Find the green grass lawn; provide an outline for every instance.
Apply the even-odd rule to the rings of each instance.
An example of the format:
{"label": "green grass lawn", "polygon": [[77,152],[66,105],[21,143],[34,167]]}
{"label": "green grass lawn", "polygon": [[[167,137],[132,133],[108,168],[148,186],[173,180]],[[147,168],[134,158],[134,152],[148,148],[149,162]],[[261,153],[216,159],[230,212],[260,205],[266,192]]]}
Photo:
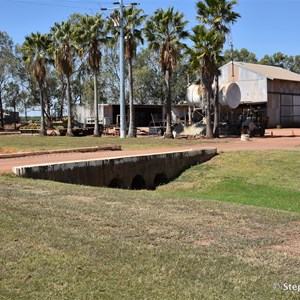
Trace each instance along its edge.
{"label": "green grass lawn", "polygon": [[39,180],[23,179],[7,174],[0,176],[0,299],[231,299],[299,299],[300,291],[284,290],[285,284],[300,285],[300,261],[299,166],[300,158],[297,152],[280,151],[223,153],[207,163],[189,169],[173,182],[159,188],[155,191],[132,191],[71,185]]}
{"label": "green grass lawn", "polygon": [[10,152],[27,151],[49,150],[56,149],[65,149],[83,147],[90,147],[111,144],[120,144],[123,150],[142,149],[149,148],[172,147],[191,145],[197,145],[200,143],[214,143],[214,141],[197,140],[173,139],[164,139],[160,137],[141,138],[133,139],[129,138],[123,139],[111,136],[98,138],[90,136],[84,137],[71,137],[49,136],[43,137],[36,135],[19,135],[17,136],[0,136],[0,153]]}
{"label": "green grass lawn", "polygon": [[300,153],[289,151],[245,151],[243,152],[234,152],[224,153],[214,158],[209,162],[191,168],[170,184],[160,187],[159,190],[162,194],[167,195],[177,194],[186,197],[190,197],[198,199],[211,199],[272,208],[285,210],[289,211],[300,212],[300,186],[299,182],[300,174]]}

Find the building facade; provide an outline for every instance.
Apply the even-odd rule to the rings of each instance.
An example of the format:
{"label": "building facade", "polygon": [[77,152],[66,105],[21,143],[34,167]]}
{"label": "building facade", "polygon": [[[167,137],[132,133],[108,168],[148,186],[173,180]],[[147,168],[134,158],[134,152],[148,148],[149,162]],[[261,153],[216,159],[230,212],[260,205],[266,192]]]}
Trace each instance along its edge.
{"label": "building facade", "polygon": [[300,75],[278,67],[240,62],[231,62],[221,67],[221,76],[219,81],[220,85],[224,83],[235,82],[240,87],[241,95],[241,101],[240,106],[247,107],[254,107],[262,106],[266,107],[267,113],[269,120],[268,127],[275,127],[279,125],[286,127],[300,127]]}

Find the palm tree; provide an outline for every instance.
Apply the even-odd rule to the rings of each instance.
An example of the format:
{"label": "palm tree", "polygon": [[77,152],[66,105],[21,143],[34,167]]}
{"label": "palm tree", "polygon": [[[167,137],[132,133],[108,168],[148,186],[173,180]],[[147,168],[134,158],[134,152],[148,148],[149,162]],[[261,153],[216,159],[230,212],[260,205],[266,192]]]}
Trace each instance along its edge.
{"label": "palm tree", "polygon": [[49,34],[41,34],[38,32],[25,37],[25,41],[22,46],[21,51],[22,51],[23,59],[25,63],[29,68],[32,74],[36,80],[38,84],[39,88],[40,99],[41,113],[41,122],[40,135],[46,135],[45,125],[44,110],[44,93],[46,73],[47,58],[46,54],[50,44]]}
{"label": "palm tree", "polygon": [[191,35],[191,39],[194,44],[194,47],[188,51],[191,57],[193,68],[200,69],[202,90],[204,89],[206,96],[206,104],[205,102],[206,110],[206,138],[213,138],[213,130],[211,124],[211,113],[212,99],[214,94],[212,86],[214,81],[215,75],[218,71],[218,66],[217,62],[220,61],[221,53],[223,46],[223,36],[217,32],[209,30],[203,25],[198,25],[193,28],[193,34]]}
{"label": "palm tree", "polygon": [[66,21],[68,22],[56,23],[51,29],[52,43],[50,52],[53,55],[55,67],[60,75],[65,76],[66,80],[67,88],[66,88],[68,111],[68,115],[67,136],[73,136],[72,127],[73,116],[72,115],[72,99],[70,82],[70,78],[72,74],[73,70],[73,64],[74,50],[73,39],[74,29],[70,22]]}
{"label": "palm tree", "polygon": [[222,34],[224,34],[224,43],[225,41],[225,34],[230,33],[230,27],[227,25],[235,23],[240,16],[239,14],[233,11],[233,6],[237,4],[237,1],[233,0],[234,1],[220,0],[204,0],[197,2],[196,6],[198,17],[197,15],[197,19],[201,21],[205,25],[209,25],[213,30],[217,31]]}
{"label": "palm tree", "polygon": [[[134,104],[133,85],[133,61],[136,56],[136,52],[138,44],[143,44],[142,30],[136,29],[141,26],[147,16],[142,14],[143,10],[134,8],[134,6],[127,7],[129,8],[124,8],[123,15],[124,41],[124,57],[127,62],[128,73],[129,89],[129,122],[128,137],[136,137],[135,118]],[[120,14],[119,10],[115,10],[111,16],[110,28],[114,35],[115,36],[114,43],[118,40],[119,34],[120,34],[116,27],[119,23]]]}
{"label": "palm tree", "polygon": [[167,10],[159,9],[155,11],[153,16],[147,21],[145,29],[145,34],[149,43],[149,48],[153,51],[159,53],[159,61],[164,75],[166,90],[166,119],[167,125],[165,137],[172,138],[171,125],[171,88],[170,83],[171,77],[181,55],[181,50],[187,46],[180,41],[188,37],[188,32],[184,29],[188,21],[183,20],[183,14],[178,12],[174,12],[174,8],[172,6]]}
{"label": "palm tree", "polygon": [[75,29],[75,36],[76,46],[80,48],[79,51],[82,57],[83,56],[87,55],[88,65],[93,74],[94,84],[94,119],[95,117],[94,126],[94,136],[100,136],[99,127],[99,120],[98,97],[98,82],[97,78],[100,67],[101,59],[102,55],[101,50],[102,45],[106,44],[107,40],[107,29],[105,25],[105,21],[100,14],[96,14],[95,16],[91,16],[87,15],[81,17],[80,22]]}
{"label": "palm tree", "polygon": [[133,67],[132,69],[133,60],[136,56],[136,50],[138,45],[144,42],[142,35],[142,31],[137,29],[144,21],[147,15],[140,15],[143,11],[140,9],[136,9],[132,6],[124,10],[124,56],[128,63],[128,69],[129,91],[129,126],[128,137],[136,137],[135,122],[134,100],[133,93]]}
{"label": "palm tree", "polygon": [[[197,15],[198,13],[197,19],[199,20],[211,30],[218,33],[219,35],[223,36],[223,42],[222,49],[224,45],[226,40],[226,36],[230,31],[229,24],[233,24],[240,16],[239,14],[233,11],[233,6],[238,2],[234,0],[233,1],[221,0],[203,0],[196,3]],[[218,130],[219,118],[219,110],[218,87],[218,78],[220,74],[219,69],[215,67],[215,83],[216,91],[215,95],[214,112],[214,127],[213,131],[216,138],[219,134]],[[219,68],[221,60],[215,62]]]}

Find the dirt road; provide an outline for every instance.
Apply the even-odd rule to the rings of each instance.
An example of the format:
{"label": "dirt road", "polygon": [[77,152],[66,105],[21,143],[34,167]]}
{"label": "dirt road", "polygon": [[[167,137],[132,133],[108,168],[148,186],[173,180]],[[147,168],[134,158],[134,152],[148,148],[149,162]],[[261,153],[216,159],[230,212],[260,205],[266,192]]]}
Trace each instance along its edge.
{"label": "dirt road", "polygon": [[17,157],[15,158],[0,159],[0,173],[11,172],[13,167],[49,163],[57,163],[70,161],[103,159],[107,158],[129,156],[158,153],[181,150],[200,149],[206,149],[217,148],[218,152],[252,150],[279,150],[277,149],[300,151],[300,129],[268,129],[264,138],[256,137],[252,138],[248,141],[243,141],[239,138],[222,138],[214,140],[209,143],[202,143],[198,145],[189,145],[188,139],[185,147],[167,148],[125,151],[103,151],[83,153],[69,153],[51,154],[36,156]]}

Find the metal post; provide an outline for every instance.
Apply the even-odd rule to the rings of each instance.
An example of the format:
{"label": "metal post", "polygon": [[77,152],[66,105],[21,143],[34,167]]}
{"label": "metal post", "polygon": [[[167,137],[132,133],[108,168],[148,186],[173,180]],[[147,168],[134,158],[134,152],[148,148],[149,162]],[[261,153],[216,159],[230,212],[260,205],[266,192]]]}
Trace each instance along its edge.
{"label": "metal post", "polygon": [[120,0],[119,5],[120,3],[120,138],[125,138],[126,136],[126,119],[125,100],[125,84],[124,63],[124,38],[123,17],[123,0]]}

